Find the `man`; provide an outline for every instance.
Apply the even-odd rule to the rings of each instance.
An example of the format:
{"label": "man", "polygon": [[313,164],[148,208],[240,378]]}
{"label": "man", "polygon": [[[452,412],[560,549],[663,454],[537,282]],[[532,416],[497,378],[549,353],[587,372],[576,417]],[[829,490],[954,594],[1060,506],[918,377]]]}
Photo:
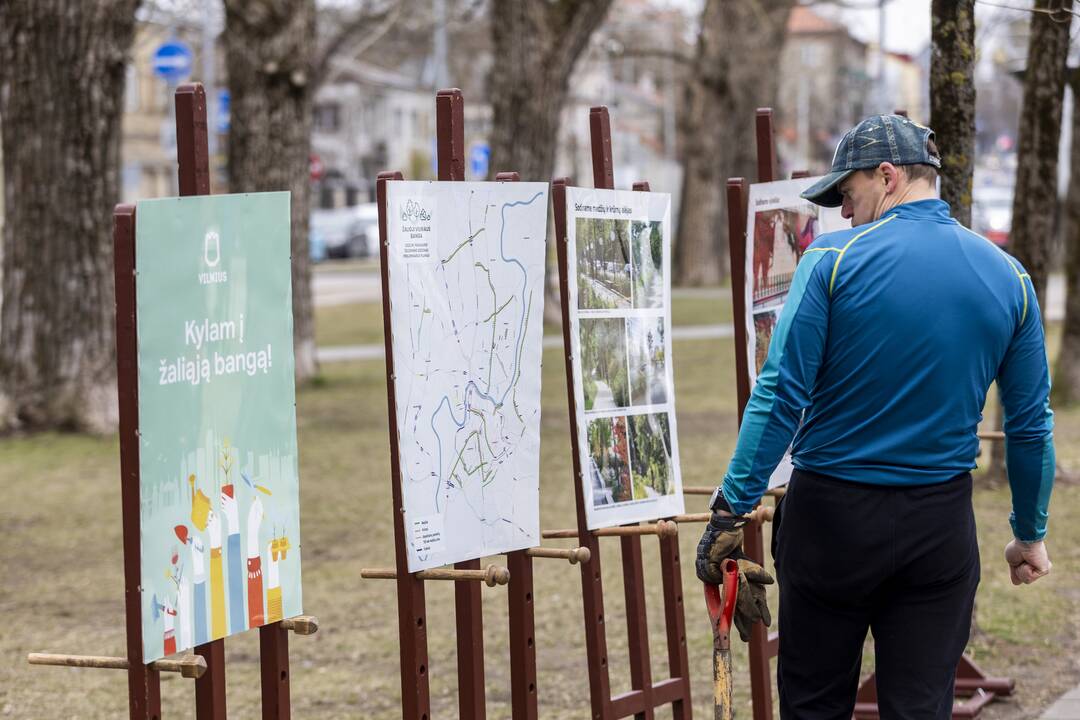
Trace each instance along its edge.
{"label": "man", "polygon": [[1029,276],[1015,259],[953,220],[934,190],[939,159],[931,130],[895,114],[871,117],[848,132],[838,145],[830,172],[802,195],[814,204],[841,208],[854,227],[819,237],[803,255],[743,420],[736,451],[711,504],[713,516],[698,548],[697,573],[706,583],[720,580],[719,561],[728,556],[739,558],[741,595],[737,614],[744,641],[752,621],[770,622],[763,589],[773,579],[741,554],[741,523],[765,491],[769,478],[791,441],[795,472],[774,521],[774,554],[780,587],[778,684],[781,718],[848,720],[852,715],[865,633],[873,632],[879,704],[883,718],[951,718],[954,670],[967,642],[980,566],[971,497],[978,425],[989,385],[996,379],[1005,411],[1006,459],[1014,508],[1010,520],[1015,539],[1004,550],[1014,584],[1031,583],[1051,570],[1043,540],[1054,468],[1048,372],[1040,312]]}

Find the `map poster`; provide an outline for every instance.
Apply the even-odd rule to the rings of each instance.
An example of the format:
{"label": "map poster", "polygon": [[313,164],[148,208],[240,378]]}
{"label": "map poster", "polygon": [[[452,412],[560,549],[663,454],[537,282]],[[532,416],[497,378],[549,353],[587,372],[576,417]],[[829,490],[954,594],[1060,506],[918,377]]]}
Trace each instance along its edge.
{"label": "map poster", "polygon": [[587,523],[593,529],[672,516],[684,512],[675,416],[671,334],[670,283],[671,279],[670,198],[668,194],[568,187],[567,192],[567,256],[573,372]]}
{"label": "map poster", "polygon": [[[819,235],[850,227],[850,223],[842,217],[839,208],[823,208],[801,198],[799,194],[820,178],[814,177],[750,185],[747,224],[745,281],[748,365],[752,386],[765,361],[772,336],[788,294],[796,267],[804,252]],[[786,453],[770,480],[770,487],[785,484],[790,477],[792,466],[790,453]]]}
{"label": "map poster", "polygon": [[387,183],[388,262],[400,469],[409,572],[539,545],[540,385],[548,184],[511,182],[394,182]]}
{"label": "map poster", "polygon": [[139,384],[141,579],[144,662],[302,613],[298,480],[291,297],[290,203],[288,192],[157,199],[138,203],[136,215],[136,284]]}

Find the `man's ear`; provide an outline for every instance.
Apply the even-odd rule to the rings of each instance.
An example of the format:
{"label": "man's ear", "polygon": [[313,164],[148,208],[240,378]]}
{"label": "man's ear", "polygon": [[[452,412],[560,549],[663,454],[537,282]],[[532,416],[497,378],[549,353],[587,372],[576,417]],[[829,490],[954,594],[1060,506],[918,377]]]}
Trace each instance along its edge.
{"label": "man's ear", "polygon": [[885,190],[886,194],[891,194],[897,190],[901,182],[901,171],[894,165],[888,162],[882,162],[879,167],[885,186]]}

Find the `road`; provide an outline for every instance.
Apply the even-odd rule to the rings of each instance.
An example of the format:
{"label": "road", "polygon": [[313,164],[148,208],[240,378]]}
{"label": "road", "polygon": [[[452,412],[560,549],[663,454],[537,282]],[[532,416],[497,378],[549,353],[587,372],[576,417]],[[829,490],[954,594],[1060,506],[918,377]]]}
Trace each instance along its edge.
{"label": "road", "polygon": [[[360,302],[378,302],[381,297],[381,281],[377,269],[331,269],[318,266],[313,274],[314,301],[316,306],[321,307]],[[318,348],[318,358],[320,362],[334,362],[382,359],[384,354],[383,344],[378,344]],[[731,323],[707,325],[677,326],[672,329],[672,340],[700,340],[732,337],[733,333]],[[1047,297],[1047,318],[1051,321],[1060,321],[1064,318],[1065,290],[1064,275],[1054,274],[1049,279]],[[672,290],[673,297],[721,297],[729,292],[724,288],[690,288]],[[543,341],[544,348],[560,347],[563,341],[561,335],[546,335]]]}

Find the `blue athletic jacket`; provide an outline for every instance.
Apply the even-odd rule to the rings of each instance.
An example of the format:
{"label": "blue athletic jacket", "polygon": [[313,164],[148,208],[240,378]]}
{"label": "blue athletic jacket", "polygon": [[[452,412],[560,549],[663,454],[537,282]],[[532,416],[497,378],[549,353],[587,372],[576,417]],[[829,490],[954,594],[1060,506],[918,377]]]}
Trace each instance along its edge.
{"label": "blue athletic jacket", "polygon": [[736,513],[749,512],[765,491],[770,476],[790,444],[795,467],[854,482],[895,486],[942,483],[975,467],[977,428],[989,386],[996,378],[1005,410],[1006,460],[1013,501],[1012,526],[1016,539],[1032,542],[1044,538],[1055,464],[1049,396],[1050,384],[1041,316],[1030,278],[1018,261],[950,217],[947,203],[936,199],[901,204],[874,222],[819,237],[803,254],[773,334],[766,360],[745,411],[737,447],[722,484],[724,497]]}

